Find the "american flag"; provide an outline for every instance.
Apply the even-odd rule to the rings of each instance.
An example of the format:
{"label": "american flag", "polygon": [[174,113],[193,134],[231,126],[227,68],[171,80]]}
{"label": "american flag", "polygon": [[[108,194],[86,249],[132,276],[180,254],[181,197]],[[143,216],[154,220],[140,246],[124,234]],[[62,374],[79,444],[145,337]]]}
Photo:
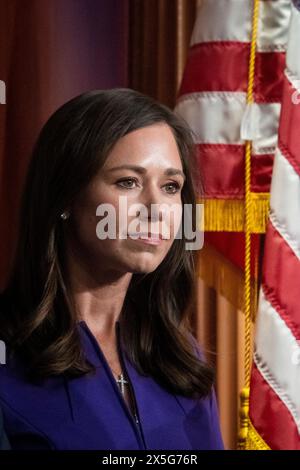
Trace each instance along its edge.
{"label": "american flag", "polygon": [[[292,155],[291,145],[295,147],[299,126],[296,115],[298,106],[292,105],[291,98],[295,92],[295,83],[300,75],[300,64],[292,66],[292,60],[296,61],[297,46],[300,55],[300,25],[295,23],[298,13],[299,0],[292,5],[292,0],[260,0],[259,5],[258,30],[255,56],[254,101],[249,115],[246,104],[254,0],[202,0],[199,5],[186,66],[179,91],[175,111],[186,120],[194,132],[198,152],[197,157],[204,184],[205,231],[219,231],[221,238],[243,255],[243,248],[235,232],[244,230],[244,214],[238,210],[244,208],[245,184],[245,133],[252,142],[251,167],[251,195],[262,201],[270,191],[275,151],[276,155],[272,185],[271,214],[266,237],[263,285],[260,295],[259,313],[270,306],[277,316],[273,326],[285,338],[283,326],[290,328],[294,340],[290,343],[289,366],[285,366],[287,356],[281,354],[281,344],[273,329],[270,335],[270,314],[258,315],[256,346],[251,379],[250,430],[247,445],[252,448],[299,448],[300,417],[294,411],[299,408],[300,395],[298,361],[300,330],[300,312],[297,320],[297,269],[300,250],[300,234],[296,233],[300,200],[300,194],[292,193],[293,183],[298,187],[297,152],[293,158],[293,165],[287,155]],[[263,374],[268,359],[279,372],[283,372],[281,385],[275,393],[272,368],[269,375]],[[289,163],[294,172],[286,184],[282,164],[283,160]],[[295,53],[289,52],[287,62],[289,72],[285,73],[287,40],[290,27],[291,9],[293,13],[289,49]],[[276,439],[269,438],[277,433],[285,441],[293,431],[294,440],[290,446],[285,442],[280,446]],[[293,385],[293,397],[284,402],[288,377]],[[280,426],[280,409],[288,410],[288,419]],[[284,241],[284,247],[290,254],[283,260],[279,239]],[[286,231],[288,213],[294,230],[289,235]],[[275,150],[278,144],[278,129],[282,101],[284,106],[281,116],[279,149]],[[263,223],[257,222],[257,233],[264,233],[266,227]],[[215,234],[206,233],[206,242],[216,239]],[[282,221],[281,231],[277,231],[275,222]],[[271,393],[277,396],[277,402],[271,401]],[[215,212],[210,208],[219,206],[223,209]],[[236,202],[238,211],[234,212],[232,202]],[[233,214],[232,219],[228,224],[228,213]],[[278,395],[279,390],[284,390],[284,395]],[[291,315],[285,313],[291,306]],[[294,82],[294,89],[287,85]]]}
{"label": "american flag", "polygon": [[[194,131],[198,152],[197,156],[203,177],[206,205],[206,230],[218,230],[243,231],[243,214],[237,215],[231,224],[226,224],[225,216],[228,205],[231,201],[240,201],[243,210],[244,189],[245,143],[241,136],[241,124],[246,112],[246,103],[252,22],[253,0],[202,0],[198,9],[196,21],[192,35],[189,53],[175,109],[188,123]],[[282,89],[282,79],[285,62],[286,41],[290,14],[290,0],[265,0],[260,2],[254,87],[254,103],[252,110],[252,162],[251,191],[262,199],[269,193],[274,155],[276,146]],[[207,217],[210,200],[223,204],[220,216]]]}
{"label": "american flag", "polygon": [[289,35],[284,82],[282,106],[279,128],[278,146],[275,156],[271,188],[271,206],[264,251],[263,275],[256,326],[254,357],[251,379],[250,394],[250,415],[251,423],[248,441],[248,448],[280,450],[285,449],[300,449],[300,310],[299,306],[300,280],[300,101],[300,1],[295,1],[292,6],[292,12]]}

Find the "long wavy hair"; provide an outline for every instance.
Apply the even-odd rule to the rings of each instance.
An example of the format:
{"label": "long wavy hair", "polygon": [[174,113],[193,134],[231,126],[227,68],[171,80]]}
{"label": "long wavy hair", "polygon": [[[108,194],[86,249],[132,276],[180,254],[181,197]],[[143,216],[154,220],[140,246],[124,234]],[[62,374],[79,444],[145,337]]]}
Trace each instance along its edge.
{"label": "long wavy hair", "polygon": [[[193,228],[196,227],[195,212],[198,175],[195,166],[195,148],[191,131],[183,120],[168,108],[149,97],[128,88],[115,88],[108,90],[96,90],[85,93],[68,101],[53,114],[42,129],[33,150],[22,199],[19,236],[12,272],[7,286],[0,298],[0,327],[1,335],[10,350],[26,363],[33,378],[41,379],[62,374],[68,377],[74,377],[91,372],[93,367],[83,355],[74,305],[68,289],[64,258],[66,238],[60,214],[75,201],[77,196],[88,184],[104,163],[114,144],[123,136],[137,129],[157,123],[166,123],[170,128],[176,140],[186,178],[182,191],[182,203],[193,205]],[[122,340],[129,358],[140,373],[151,376],[170,392],[190,397],[203,397],[209,394],[214,380],[214,371],[195,351],[196,344],[189,312],[195,289],[195,265],[194,252],[185,248],[186,238],[175,239],[168,253],[156,270],[147,274],[133,273],[120,317]]]}

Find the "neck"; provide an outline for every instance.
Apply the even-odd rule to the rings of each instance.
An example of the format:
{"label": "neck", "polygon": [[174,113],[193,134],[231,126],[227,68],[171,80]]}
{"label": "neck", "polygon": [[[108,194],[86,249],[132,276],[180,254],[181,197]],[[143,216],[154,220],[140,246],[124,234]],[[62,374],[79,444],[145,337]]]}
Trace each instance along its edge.
{"label": "neck", "polygon": [[126,294],[132,275],[131,273],[121,273],[114,270],[99,270],[95,271],[92,267],[83,262],[76,256],[67,256],[68,286],[77,314],[78,321],[84,320],[94,335],[103,341],[110,340],[115,338],[115,329],[116,323],[120,318]]}

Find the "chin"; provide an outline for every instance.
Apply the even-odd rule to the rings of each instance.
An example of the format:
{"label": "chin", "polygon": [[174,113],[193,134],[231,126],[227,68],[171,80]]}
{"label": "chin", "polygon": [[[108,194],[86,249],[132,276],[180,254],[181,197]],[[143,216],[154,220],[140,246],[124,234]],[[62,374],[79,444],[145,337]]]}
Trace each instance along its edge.
{"label": "chin", "polygon": [[148,274],[152,272],[156,269],[158,265],[153,265],[155,266],[143,266],[134,268],[129,271],[133,273],[134,274]]}
{"label": "chin", "polygon": [[152,272],[157,268],[160,263],[147,261],[131,263],[128,266],[128,272],[142,274],[147,274]]}

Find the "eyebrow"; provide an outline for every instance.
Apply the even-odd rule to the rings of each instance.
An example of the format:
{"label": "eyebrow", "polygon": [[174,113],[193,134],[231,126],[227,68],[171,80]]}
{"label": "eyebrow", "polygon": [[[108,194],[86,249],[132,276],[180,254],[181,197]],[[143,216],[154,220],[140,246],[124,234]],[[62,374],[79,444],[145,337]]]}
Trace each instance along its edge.
{"label": "eyebrow", "polygon": [[[124,164],[126,165],[122,165],[108,169],[109,173],[110,172],[123,169],[129,169],[134,171],[140,174],[144,174],[148,171],[145,168],[137,165],[132,165]],[[181,175],[185,181],[186,178],[185,175],[181,170],[174,168],[169,168],[164,171],[164,174],[167,176]]]}

